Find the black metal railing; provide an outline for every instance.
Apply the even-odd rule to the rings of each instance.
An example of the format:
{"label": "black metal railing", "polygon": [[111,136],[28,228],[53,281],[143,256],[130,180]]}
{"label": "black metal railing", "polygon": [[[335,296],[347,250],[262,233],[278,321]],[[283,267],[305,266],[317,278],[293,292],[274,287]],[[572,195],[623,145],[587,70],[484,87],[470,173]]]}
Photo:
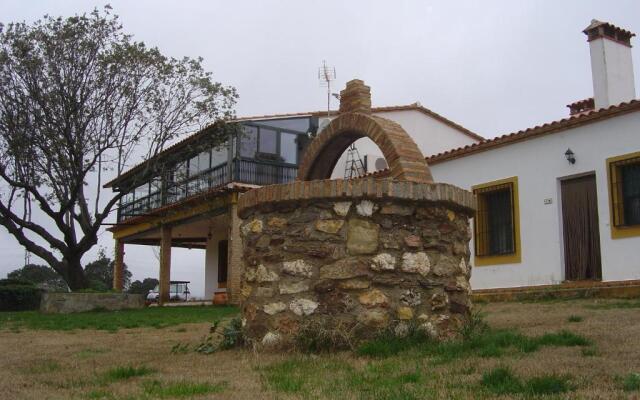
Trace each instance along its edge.
{"label": "black metal railing", "polygon": [[262,186],[266,185],[291,182],[296,179],[298,166],[281,164],[265,161],[241,159],[235,159],[232,163],[223,164],[200,173],[179,182],[168,182],[163,185],[163,192],[157,192],[125,204],[122,204],[118,210],[118,223],[129,218],[146,214],[158,208],[178,202],[192,196],[217,188],[231,182],[248,183]]}
{"label": "black metal railing", "polygon": [[259,185],[263,186],[266,185],[291,182],[297,178],[297,166],[284,165],[271,162],[252,160],[246,160],[240,159],[234,161],[234,181],[239,182]]}

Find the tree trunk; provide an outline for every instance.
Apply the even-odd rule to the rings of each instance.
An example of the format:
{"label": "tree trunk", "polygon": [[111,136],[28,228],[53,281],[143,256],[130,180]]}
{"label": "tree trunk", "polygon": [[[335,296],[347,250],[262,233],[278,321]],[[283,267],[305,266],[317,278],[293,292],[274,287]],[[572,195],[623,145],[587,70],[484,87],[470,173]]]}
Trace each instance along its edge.
{"label": "tree trunk", "polygon": [[67,284],[72,291],[88,288],[88,283],[85,277],[83,269],[79,259],[75,258],[69,258],[65,257],[62,262],[65,273],[63,276]]}

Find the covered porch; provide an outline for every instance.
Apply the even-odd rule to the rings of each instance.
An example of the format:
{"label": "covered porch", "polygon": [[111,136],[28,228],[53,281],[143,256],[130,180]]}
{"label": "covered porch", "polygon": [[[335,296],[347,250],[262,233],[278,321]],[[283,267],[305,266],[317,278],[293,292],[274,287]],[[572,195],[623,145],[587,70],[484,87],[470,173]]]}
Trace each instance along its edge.
{"label": "covered porch", "polygon": [[111,228],[115,241],[115,255],[113,288],[118,291],[123,290],[123,270],[125,259],[126,247],[132,245],[159,246],[159,305],[165,304],[170,301],[171,263],[172,247],[205,250],[204,280],[204,301],[211,301],[215,293],[226,292],[230,304],[238,304],[241,268],[241,248],[239,231],[240,221],[237,215],[237,198],[239,190],[228,188],[215,194],[210,193],[206,196],[198,196],[167,208],[158,210],[153,213],[125,220]]}

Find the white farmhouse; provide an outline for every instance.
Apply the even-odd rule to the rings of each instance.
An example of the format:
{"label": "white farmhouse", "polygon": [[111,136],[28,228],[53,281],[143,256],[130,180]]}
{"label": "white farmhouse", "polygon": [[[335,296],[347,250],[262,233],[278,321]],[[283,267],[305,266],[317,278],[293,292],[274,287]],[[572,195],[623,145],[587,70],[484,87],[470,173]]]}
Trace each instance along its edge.
{"label": "white farmhouse", "polygon": [[478,211],[473,222],[472,261],[474,267],[472,285],[474,289],[516,287],[555,284],[565,281],[619,281],[640,279],[640,111],[640,101],[635,100],[635,92],[630,41],[634,34],[610,24],[594,20],[585,30],[590,47],[594,97],[568,105],[571,115],[567,118],[465,147],[452,150],[427,158],[436,181],[447,182],[475,192],[478,200]]}

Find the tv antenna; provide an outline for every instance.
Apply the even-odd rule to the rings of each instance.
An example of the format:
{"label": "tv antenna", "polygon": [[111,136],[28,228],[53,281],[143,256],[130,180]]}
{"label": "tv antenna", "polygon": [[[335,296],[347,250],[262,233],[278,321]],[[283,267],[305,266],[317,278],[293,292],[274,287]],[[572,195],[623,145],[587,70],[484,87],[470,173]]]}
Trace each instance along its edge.
{"label": "tv antenna", "polygon": [[336,79],[336,72],[335,67],[331,67],[327,65],[325,60],[323,60],[322,65],[318,71],[318,77],[321,87],[327,87],[327,117],[330,117],[330,110],[331,88],[331,82]]}

